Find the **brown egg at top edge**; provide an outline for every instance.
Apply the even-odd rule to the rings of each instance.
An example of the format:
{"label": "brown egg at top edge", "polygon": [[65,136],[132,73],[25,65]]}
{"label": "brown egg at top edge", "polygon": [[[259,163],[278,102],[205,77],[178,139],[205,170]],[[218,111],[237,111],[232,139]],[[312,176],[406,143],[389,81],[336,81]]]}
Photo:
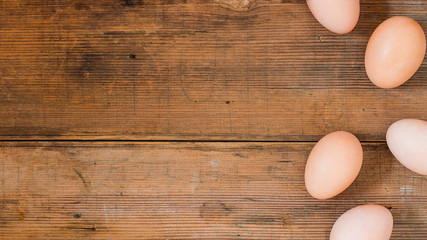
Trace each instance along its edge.
{"label": "brown egg at top edge", "polygon": [[410,18],[402,16],[397,16],[388,19],[379,25],[373,33],[369,40],[365,54],[365,68],[368,76],[372,83],[381,88],[394,88],[404,83],[412,77],[421,65],[423,61],[426,49],[426,41],[424,31],[417,22]]}
{"label": "brown egg at top edge", "polygon": [[363,152],[362,147],[358,139],[351,133],[343,131],[337,131],[329,134],[325,136],[315,145],[310,154],[307,161],[305,171],[305,182],[306,188],[310,195],[318,199],[326,199],[334,197],[349,187],[356,178],[361,168],[363,160]]}
{"label": "brown egg at top edge", "polygon": [[359,0],[307,0],[307,4],[311,12],[320,24],[330,31],[339,34],[344,34],[349,32],[353,30],[357,23],[359,18],[360,12],[360,4]]}

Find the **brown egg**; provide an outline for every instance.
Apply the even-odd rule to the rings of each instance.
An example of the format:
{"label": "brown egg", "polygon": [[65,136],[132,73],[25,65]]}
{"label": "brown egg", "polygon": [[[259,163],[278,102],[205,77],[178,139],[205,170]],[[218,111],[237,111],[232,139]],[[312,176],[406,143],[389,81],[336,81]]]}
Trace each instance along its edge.
{"label": "brown egg", "polygon": [[411,78],[419,68],[423,61],[426,49],[426,39],[422,28],[417,22],[410,18],[402,16],[397,16],[388,19],[379,25],[372,35],[367,46],[365,56],[365,69],[370,80],[377,86],[381,88],[393,88],[402,84]]}
{"label": "brown egg", "polygon": [[332,32],[340,34],[344,34],[350,32],[356,25],[358,21],[360,12],[360,0],[307,0],[307,4],[314,17],[318,20],[319,23]]}
{"label": "brown egg", "polygon": [[427,176],[427,121],[415,119],[403,119],[392,124],[388,129],[386,136],[387,143],[390,150],[399,162],[414,172]]}
{"label": "brown egg", "polygon": [[312,197],[319,199],[327,199],[336,196],[350,186],[351,184],[356,178],[361,168],[363,159],[363,152],[362,147],[358,139],[351,133],[343,131],[337,131],[329,134],[323,137],[313,148],[308,158],[305,171],[305,183],[307,190]]}
{"label": "brown egg", "polygon": [[389,240],[391,236],[393,227],[393,217],[389,210],[382,206],[376,205],[363,205],[351,209],[340,216],[333,226],[330,236],[330,240]]}

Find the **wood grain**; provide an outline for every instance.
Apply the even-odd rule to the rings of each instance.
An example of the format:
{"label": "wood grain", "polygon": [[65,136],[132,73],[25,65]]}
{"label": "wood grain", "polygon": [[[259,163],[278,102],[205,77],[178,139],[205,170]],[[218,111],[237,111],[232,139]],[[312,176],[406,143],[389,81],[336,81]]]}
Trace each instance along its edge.
{"label": "wood grain", "polygon": [[357,179],[345,192],[330,200],[314,200],[305,190],[303,177],[306,158],[314,144],[307,143],[191,143],[83,142],[1,142],[0,147],[0,178],[2,197],[0,208],[0,238],[5,239],[255,239],[328,239],[329,232],[335,220],[344,212],[352,207],[367,203],[374,203],[388,207],[394,216],[394,231],[391,239],[427,240],[427,206],[426,177],[411,172],[397,162],[383,143],[363,144],[365,159],[362,169]]}
{"label": "wood grain", "polygon": [[[354,31],[346,35],[335,35],[320,26],[312,16],[303,0],[60,0],[1,0],[0,5],[0,141],[0,239],[327,239],[332,224],[343,212],[357,205],[373,203],[388,207],[393,214],[395,222],[392,239],[427,240],[427,206],[426,177],[411,172],[397,162],[383,143],[386,129],[392,122],[404,118],[427,119],[427,66],[424,62],[412,79],[400,87],[392,90],[378,89],[370,83],[364,71],[363,60],[365,47],[370,35],[379,23],[392,16],[403,15],[411,17],[427,29],[427,2],[415,0],[361,0],[361,18]],[[303,176],[305,161],[316,140],[334,130],[351,131],[363,142],[365,159],[361,173],[352,186],[334,199],[321,201],[311,198],[305,190]],[[91,140],[87,141],[22,141],[39,140]],[[121,140],[146,140],[129,142]]]}
{"label": "wood grain", "polygon": [[310,141],[335,130],[353,131],[362,141],[384,140],[387,127],[395,121],[404,118],[427,119],[427,97],[426,66],[425,62],[411,80],[397,89],[383,90],[372,85],[365,74],[363,60],[365,47],[370,35],[379,23],[393,15],[406,15],[418,21],[427,30],[427,2],[415,0],[362,0],[360,21],[354,31],[346,35],[335,35],[320,26],[312,16],[303,0],[238,1],[228,0],[159,1],[133,0],[114,1],[52,0],[5,0],[0,2],[0,138],[4,140],[17,139],[87,139],[188,140]]}

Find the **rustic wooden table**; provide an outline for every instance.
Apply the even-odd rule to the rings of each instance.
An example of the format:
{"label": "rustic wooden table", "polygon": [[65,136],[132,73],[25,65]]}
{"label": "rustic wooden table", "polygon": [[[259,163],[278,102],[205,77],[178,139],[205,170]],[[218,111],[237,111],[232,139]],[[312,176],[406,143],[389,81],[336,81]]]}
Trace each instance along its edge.
{"label": "rustic wooden table", "polygon": [[[371,84],[364,71],[364,50],[370,35],[379,23],[391,16],[404,15],[416,20],[427,30],[427,0],[361,0],[361,17],[355,30],[346,35],[332,34],[318,24],[309,11],[304,0],[131,0],[1,0],[0,5],[0,180],[0,238],[7,239],[328,239],[330,229],[337,217],[352,207],[367,203],[384,205],[390,209],[395,221],[392,239],[427,240],[427,177],[413,173],[398,163],[385,145],[385,133],[390,123],[403,118],[427,119],[427,67],[426,60],[412,79],[400,87],[390,90],[379,89]],[[305,190],[303,177],[306,158],[320,136],[337,130],[351,131],[361,140],[364,150],[364,164],[358,178],[345,192],[330,200],[314,200]]]}

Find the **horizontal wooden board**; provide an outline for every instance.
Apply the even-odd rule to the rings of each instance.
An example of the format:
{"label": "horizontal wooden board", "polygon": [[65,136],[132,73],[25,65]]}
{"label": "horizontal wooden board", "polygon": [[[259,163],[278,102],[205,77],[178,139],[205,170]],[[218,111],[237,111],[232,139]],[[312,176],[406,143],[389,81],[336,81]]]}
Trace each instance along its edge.
{"label": "horizontal wooden board", "polygon": [[427,66],[425,62],[411,80],[397,89],[383,90],[372,85],[365,74],[363,61],[365,47],[370,35],[379,23],[393,15],[404,15],[414,18],[427,30],[427,2],[416,0],[362,0],[360,21],[354,31],[346,35],[332,34],[316,22],[303,0],[238,1],[234,0],[174,1],[118,0],[87,1],[81,0],[23,0],[19,1],[3,0],[0,4],[0,139],[76,139],[209,140],[245,140],[312,141],[332,131],[345,130],[353,132],[362,140],[384,140],[387,127],[395,121],[404,118],[427,119]]}
{"label": "horizontal wooden board", "polygon": [[0,238],[5,239],[235,239],[328,239],[329,232],[335,220],[345,211],[355,206],[368,203],[380,204],[389,208],[395,218],[392,239],[427,240],[427,204],[426,177],[411,172],[397,162],[383,143],[363,144],[365,158],[361,172],[355,182],[344,192],[333,199],[320,201],[310,197],[304,187],[304,170],[306,159],[313,144],[307,143],[191,143],[81,142],[0,142],[0,185],[2,200],[0,206]]}

